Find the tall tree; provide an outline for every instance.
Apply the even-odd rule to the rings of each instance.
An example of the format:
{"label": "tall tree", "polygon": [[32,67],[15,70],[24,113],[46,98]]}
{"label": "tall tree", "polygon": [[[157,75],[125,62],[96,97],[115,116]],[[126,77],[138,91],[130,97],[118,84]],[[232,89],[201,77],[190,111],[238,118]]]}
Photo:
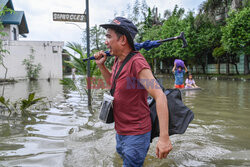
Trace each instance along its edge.
{"label": "tall tree", "polygon": [[133,3],[132,17],[133,15],[132,20],[134,24],[138,24],[140,20],[139,21],[140,17],[140,5],[139,0],[135,0],[134,5]]}
{"label": "tall tree", "polygon": [[[104,50],[106,48],[105,45],[105,29],[102,28],[97,26],[96,24],[95,26],[91,27],[90,30],[90,47],[92,52],[98,50]],[[86,52],[86,44],[87,40],[86,35],[86,30],[84,30],[83,35],[82,42],[83,40],[83,51]]]}
{"label": "tall tree", "polygon": [[223,47],[216,47],[213,51],[212,56],[213,54],[213,58],[214,56],[217,61],[217,66],[218,74],[220,74],[220,61],[223,55],[224,56],[226,53]]}
{"label": "tall tree", "polygon": [[250,31],[250,20],[249,22],[250,14],[250,7],[247,7],[240,11],[233,11],[233,12],[229,14],[229,18],[226,21],[226,26],[222,28],[222,40],[221,40],[224,47],[227,51],[236,54],[243,54],[245,55],[244,60],[244,72],[245,74],[249,74],[249,63],[250,43],[250,35],[249,37]]}
{"label": "tall tree", "polygon": [[228,11],[229,11],[232,0],[205,0],[200,6],[199,11],[200,14],[204,14],[207,15],[211,22],[213,22],[215,24],[219,21],[223,23],[224,23],[224,21],[227,16]]}
{"label": "tall tree", "polygon": [[140,8],[141,14],[142,12],[142,16],[141,20],[145,20],[146,19],[149,6],[147,5],[146,0],[142,0]]}
{"label": "tall tree", "polygon": [[196,64],[202,65],[203,73],[205,73],[208,62],[208,57],[212,57],[212,52],[214,48],[220,46],[221,33],[219,25],[214,25],[212,21],[210,21],[210,20],[206,14],[198,14],[195,19],[194,25],[195,29],[195,38],[196,43],[194,43],[195,47],[194,45],[195,51],[194,49],[195,55],[195,60]]}

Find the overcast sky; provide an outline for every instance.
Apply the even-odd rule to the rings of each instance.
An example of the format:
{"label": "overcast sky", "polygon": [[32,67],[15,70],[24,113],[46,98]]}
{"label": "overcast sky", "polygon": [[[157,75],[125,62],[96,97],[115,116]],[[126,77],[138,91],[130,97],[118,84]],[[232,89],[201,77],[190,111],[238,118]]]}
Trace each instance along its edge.
{"label": "overcast sky", "polygon": [[[76,42],[81,43],[82,29],[86,28],[86,23],[78,23],[77,22],[78,26],[71,24],[67,24],[64,22],[53,21],[52,12],[75,13],[83,13],[85,10],[85,0],[12,0],[13,4],[15,10],[20,10],[25,12],[25,14],[29,30],[29,35],[28,33],[26,39],[21,38],[20,40],[50,41],[58,41],[71,42]],[[103,23],[106,23],[114,17],[114,13],[117,12],[119,16],[122,11],[126,11],[127,3],[133,5],[134,0],[89,0],[90,20],[90,26],[99,25]],[[175,4],[188,10],[196,11],[200,4],[205,0],[146,0],[148,6],[152,8],[153,6],[158,7],[159,12],[163,15],[163,11],[167,9],[173,10]]]}

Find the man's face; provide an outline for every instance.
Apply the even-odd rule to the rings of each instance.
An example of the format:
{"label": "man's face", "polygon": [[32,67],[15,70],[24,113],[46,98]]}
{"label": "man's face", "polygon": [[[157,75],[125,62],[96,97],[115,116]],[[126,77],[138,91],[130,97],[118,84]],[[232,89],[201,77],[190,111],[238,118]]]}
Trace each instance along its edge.
{"label": "man's face", "polygon": [[105,43],[110,52],[111,55],[118,55],[120,50],[120,45],[119,41],[120,42],[117,36],[117,35],[113,29],[108,28],[106,34],[106,38]]}

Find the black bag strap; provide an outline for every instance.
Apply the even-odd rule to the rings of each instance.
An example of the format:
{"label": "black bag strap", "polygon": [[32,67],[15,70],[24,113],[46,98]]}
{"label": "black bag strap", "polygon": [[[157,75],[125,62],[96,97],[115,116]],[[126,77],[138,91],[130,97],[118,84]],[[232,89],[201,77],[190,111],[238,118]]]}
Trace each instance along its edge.
{"label": "black bag strap", "polygon": [[125,59],[119,69],[117,73],[116,72],[118,64],[118,63],[117,61],[116,67],[114,73],[113,80],[110,92],[111,96],[112,94],[112,97],[115,91],[116,85],[116,81],[119,76],[120,73],[127,62],[136,54],[138,53],[130,52]]}

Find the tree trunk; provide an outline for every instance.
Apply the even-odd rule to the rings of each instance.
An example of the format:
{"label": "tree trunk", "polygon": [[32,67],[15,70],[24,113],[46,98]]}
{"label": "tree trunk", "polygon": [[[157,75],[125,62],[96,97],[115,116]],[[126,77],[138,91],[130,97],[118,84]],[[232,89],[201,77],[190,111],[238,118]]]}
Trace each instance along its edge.
{"label": "tree trunk", "polygon": [[[5,73],[4,80],[6,81],[8,70],[8,68],[4,65],[3,61],[1,64],[5,69],[6,70]],[[5,85],[4,83],[2,90],[2,96],[4,96],[5,86]]]}
{"label": "tree trunk", "polygon": [[249,60],[248,55],[245,54],[244,57],[244,74],[249,74]]}
{"label": "tree trunk", "polygon": [[237,68],[237,63],[234,63],[237,75],[239,75],[238,66]]}
{"label": "tree trunk", "polygon": [[204,74],[206,74],[206,70],[208,65],[208,52],[205,57],[205,63],[202,63],[203,73]]}
{"label": "tree trunk", "polygon": [[217,65],[218,74],[220,74],[220,59],[218,58],[217,63],[218,67]]}
{"label": "tree trunk", "polygon": [[227,60],[226,65],[226,73],[228,76],[230,72],[229,65],[229,55],[230,54],[226,53]]}
{"label": "tree trunk", "polygon": [[206,68],[205,70],[206,66],[207,65],[202,64],[203,74],[206,74]]}

